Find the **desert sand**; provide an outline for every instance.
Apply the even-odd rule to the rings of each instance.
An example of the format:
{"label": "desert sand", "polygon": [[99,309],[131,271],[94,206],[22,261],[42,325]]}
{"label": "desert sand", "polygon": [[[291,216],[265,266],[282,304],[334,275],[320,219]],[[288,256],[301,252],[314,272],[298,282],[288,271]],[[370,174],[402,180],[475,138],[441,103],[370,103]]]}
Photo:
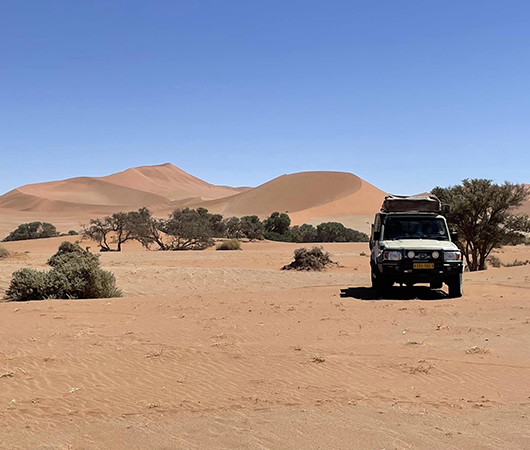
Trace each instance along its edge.
{"label": "desert sand", "polygon": [[[124,298],[93,300],[53,300],[0,304],[0,449],[490,449],[530,449],[530,303],[530,266],[496,269],[465,275],[464,297],[450,300],[442,291],[394,288],[387,299],[377,299],[369,288],[367,244],[328,244],[324,246],[341,265],[316,274],[285,272],[278,269],[291,260],[295,244],[261,242],[243,244],[243,251],[149,252],[134,244],[126,244],[123,252],[101,254],[101,265],[115,273]],[[5,243],[14,256],[0,262],[0,292],[7,288],[12,271],[24,266],[43,268],[62,238]],[[507,262],[528,257],[529,247],[506,248],[497,255]]]}

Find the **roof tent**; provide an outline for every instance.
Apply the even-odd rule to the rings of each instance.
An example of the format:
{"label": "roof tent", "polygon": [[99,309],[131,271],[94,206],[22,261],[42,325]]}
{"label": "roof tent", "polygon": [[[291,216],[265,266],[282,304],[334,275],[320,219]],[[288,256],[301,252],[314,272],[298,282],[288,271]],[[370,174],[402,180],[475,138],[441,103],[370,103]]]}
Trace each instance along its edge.
{"label": "roof tent", "polygon": [[385,213],[398,212],[439,212],[442,210],[440,201],[435,195],[417,196],[402,196],[390,195],[385,197],[385,199],[381,208],[381,212]]}

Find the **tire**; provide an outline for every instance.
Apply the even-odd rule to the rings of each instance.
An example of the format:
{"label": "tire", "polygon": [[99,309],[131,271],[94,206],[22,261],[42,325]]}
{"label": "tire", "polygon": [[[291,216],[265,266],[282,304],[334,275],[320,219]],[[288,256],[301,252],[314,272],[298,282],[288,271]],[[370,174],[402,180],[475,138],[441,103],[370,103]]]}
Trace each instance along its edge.
{"label": "tire", "polygon": [[373,266],[371,266],[371,280],[372,288],[378,291],[379,291],[381,287],[381,283],[380,279],[377,275],[377,272],[375,271]]}
{"label": "tire", "polygon": [[440,289],[444,286],[443,285],[442,281],[435,281],[430,283],[430,289]]}
{"label": "tire", "polygon": [[372,288],[381,293],[389,289],[393,284],[393,283],[389,280],[382,274],[376,269],[372,265],[371,272]]}
{"label": "tire", "polygon": [[462,274],[458,274],[450,279],[449,281],[448,279],[449,297],[452,298],[458,298],[462,297],[463,289]]}

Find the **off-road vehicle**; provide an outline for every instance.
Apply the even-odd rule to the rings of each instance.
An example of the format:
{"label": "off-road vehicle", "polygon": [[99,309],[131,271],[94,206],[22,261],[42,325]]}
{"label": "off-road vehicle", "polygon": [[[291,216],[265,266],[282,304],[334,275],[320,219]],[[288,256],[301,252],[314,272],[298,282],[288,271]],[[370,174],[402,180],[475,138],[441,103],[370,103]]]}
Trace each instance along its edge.
{"label": "off-road vehicle", "polygon": [[441,213],[447,211],[447,206],[441,204],[437,197],[429,195],[408,197],[398,196],[386,196],[380,212],[376,214],[372,227],[370,240],[371,258],[371,275],[373,288],[382,291],[396,283],[409,286],[419,283],[428,283],[432,289],[441,289],[444,282],[449,287],[449,297],[462,297],[462,276],[464,269],[462,254],[455,244],[457,240],[456,233],[450,233],[445,217]]}

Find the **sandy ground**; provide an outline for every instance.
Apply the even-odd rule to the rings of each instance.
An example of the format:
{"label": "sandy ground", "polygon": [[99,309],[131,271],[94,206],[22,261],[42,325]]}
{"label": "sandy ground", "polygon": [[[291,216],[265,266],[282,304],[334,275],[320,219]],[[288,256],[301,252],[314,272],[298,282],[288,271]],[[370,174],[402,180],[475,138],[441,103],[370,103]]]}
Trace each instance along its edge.
{"label": "sandy ground", "polygon": [[[298,245],[265,242],[245,244],[240,252],[148,252],[129,244],[122,253],[101,254],[102,265],[115,273],[125,296],[114,300],[55,300],[0,304],[0,449],[480,449],[529,449],[530,445],[530,265],[465,275],[465,293],[462,299],[448,299],[444,293],[420,287],[408,290],[395,287],[387,299],[378,299],[369,288],[367,244],[332,244],[324,246],[342,266],[319,273],[280,272]],[[12,271],[24,266],[43,268],[61,239],[4,244],[16,255],[0,262],[0,292],[8,286]],[[530,258],[530,247],[504,248],[498,255],[505,262]]]}

